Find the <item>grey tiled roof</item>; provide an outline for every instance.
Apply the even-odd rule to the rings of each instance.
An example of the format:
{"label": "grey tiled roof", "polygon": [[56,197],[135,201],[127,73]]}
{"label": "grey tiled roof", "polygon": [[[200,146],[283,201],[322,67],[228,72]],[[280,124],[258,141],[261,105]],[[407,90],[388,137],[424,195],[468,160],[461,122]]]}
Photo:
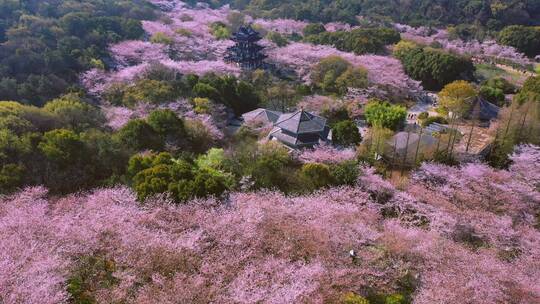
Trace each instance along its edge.
{"label": "grey tiled roof", "polygon": [[300,110],[293,113],[282,114],[279,118],[275,124],[275,126],[293,133],[298,134],[310,133],[323,132],[326,126],[326,119],[307,112],[303,110]]}
{"label": "grey tiled roof", "polygon": [[297,145],[297,138],[295,137],[282,132],[283,131],[279,128],[274,128],[270,133],[269,135],[271,138],[275,138],[281,142],[287,145],[292,147],[296,147]]}
{"label": "grey tiled roof", "polygon": [[242,117],[245,121],[260,120],[264,121],[265,122],[275,123],[279,118],[282,114],[281,112],[273,111],[261,108],[248,112],[242,115]]}
{"label": "grey tiled roof", "polygon": [[[398,150],[405,150],[406,147],[409,148],[412,146],[416,147],[420,138],[419,134],[415,133],[399,132],[389,141],[390,145]],[[437,139],[428,134],[423,134],[421,138],[421,144],[424,146],[430,146],[436,144]]]}
{"label": "grey tiled roof", "polygon": [[494,119],[496,119],[498,116],[500,109],[499,107],[487,101],[480,97],[478,97],[473,107],[471,114],[470,113],[471,118],[474,118],[486,121]]}

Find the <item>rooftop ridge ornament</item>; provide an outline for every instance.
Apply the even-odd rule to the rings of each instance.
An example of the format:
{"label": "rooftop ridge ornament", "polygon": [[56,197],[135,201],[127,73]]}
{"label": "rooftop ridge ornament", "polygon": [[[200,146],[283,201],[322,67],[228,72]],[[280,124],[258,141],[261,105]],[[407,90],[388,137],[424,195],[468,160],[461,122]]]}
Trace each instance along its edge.
{"label": "rooftop ridge ornament", "polygon": [[260,52],[265,48],[257,43],[262,39],[259,33],[252,28],[251,25],[246,25],[240,27],[236,32],[232,34],[231,38],[235,43],[235,45],[227,49],[227,54],[224,59],[229,62],[236,62],[240,67],[251,70],[261,68],[263,67],[264,60],[267,56]]}

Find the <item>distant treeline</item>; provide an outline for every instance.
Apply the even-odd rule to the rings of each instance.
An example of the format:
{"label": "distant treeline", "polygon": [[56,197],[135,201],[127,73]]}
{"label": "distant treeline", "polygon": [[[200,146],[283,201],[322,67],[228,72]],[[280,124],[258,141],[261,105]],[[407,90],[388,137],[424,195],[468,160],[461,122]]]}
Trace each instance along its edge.
{"label": "distant treeline", "polygon": [[361,15],[377,19],[405,23],[413,25],[430,25],[435,26],[464,24],[481,24],[492,30],[499,30],[504,26],[516,24],[527,25],[538,25],[540,21],[540,0],[456,0],[452,1],[442,0],[413,0],[409,1],[391,0],[341,0],[337,1],[327,0],[236,0],[209,0],[205,1],[215,6],[229,3],[235,8],[244,9],[254,15],[272,18],[290,18],[315,22],[326,22],[339,21],[351,23],[357,23],[356,15]]}

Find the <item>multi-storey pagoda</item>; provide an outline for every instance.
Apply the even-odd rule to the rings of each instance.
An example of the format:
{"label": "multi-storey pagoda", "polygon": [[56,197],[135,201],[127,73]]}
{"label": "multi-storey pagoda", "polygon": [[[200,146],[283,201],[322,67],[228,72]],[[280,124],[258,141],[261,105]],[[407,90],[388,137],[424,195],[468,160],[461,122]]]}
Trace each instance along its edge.
{"label": "multi-storey pagoda", "polygon": [[229,53],[225,56],[225,60],[231,62],[235,62],[243,68],[250,69],[257,69],[263,67],[263,62],[266,57],[261,51],[265,48],[257,43],[257,42],[262,39],[259,33],[250,26],[241,26],[238,31],[233,34],[231,38],[235,43],[235,45],[227,49]]}

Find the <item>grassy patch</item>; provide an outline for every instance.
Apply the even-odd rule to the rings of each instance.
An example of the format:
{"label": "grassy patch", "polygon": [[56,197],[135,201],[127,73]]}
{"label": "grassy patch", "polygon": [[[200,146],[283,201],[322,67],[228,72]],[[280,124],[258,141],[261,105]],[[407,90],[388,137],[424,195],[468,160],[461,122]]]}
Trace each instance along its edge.
{"label": "grassy patch", "polygon": [[520,86],[523,84],[527,77],[519,73],[515,72],[508,71],[500,68],[494,65],[486,64],[475,64],[476,70],[475,75],[477,79],[481,82],[489,79],[497,77],[501,77],[507,79],[511,83],[515,85]]}

